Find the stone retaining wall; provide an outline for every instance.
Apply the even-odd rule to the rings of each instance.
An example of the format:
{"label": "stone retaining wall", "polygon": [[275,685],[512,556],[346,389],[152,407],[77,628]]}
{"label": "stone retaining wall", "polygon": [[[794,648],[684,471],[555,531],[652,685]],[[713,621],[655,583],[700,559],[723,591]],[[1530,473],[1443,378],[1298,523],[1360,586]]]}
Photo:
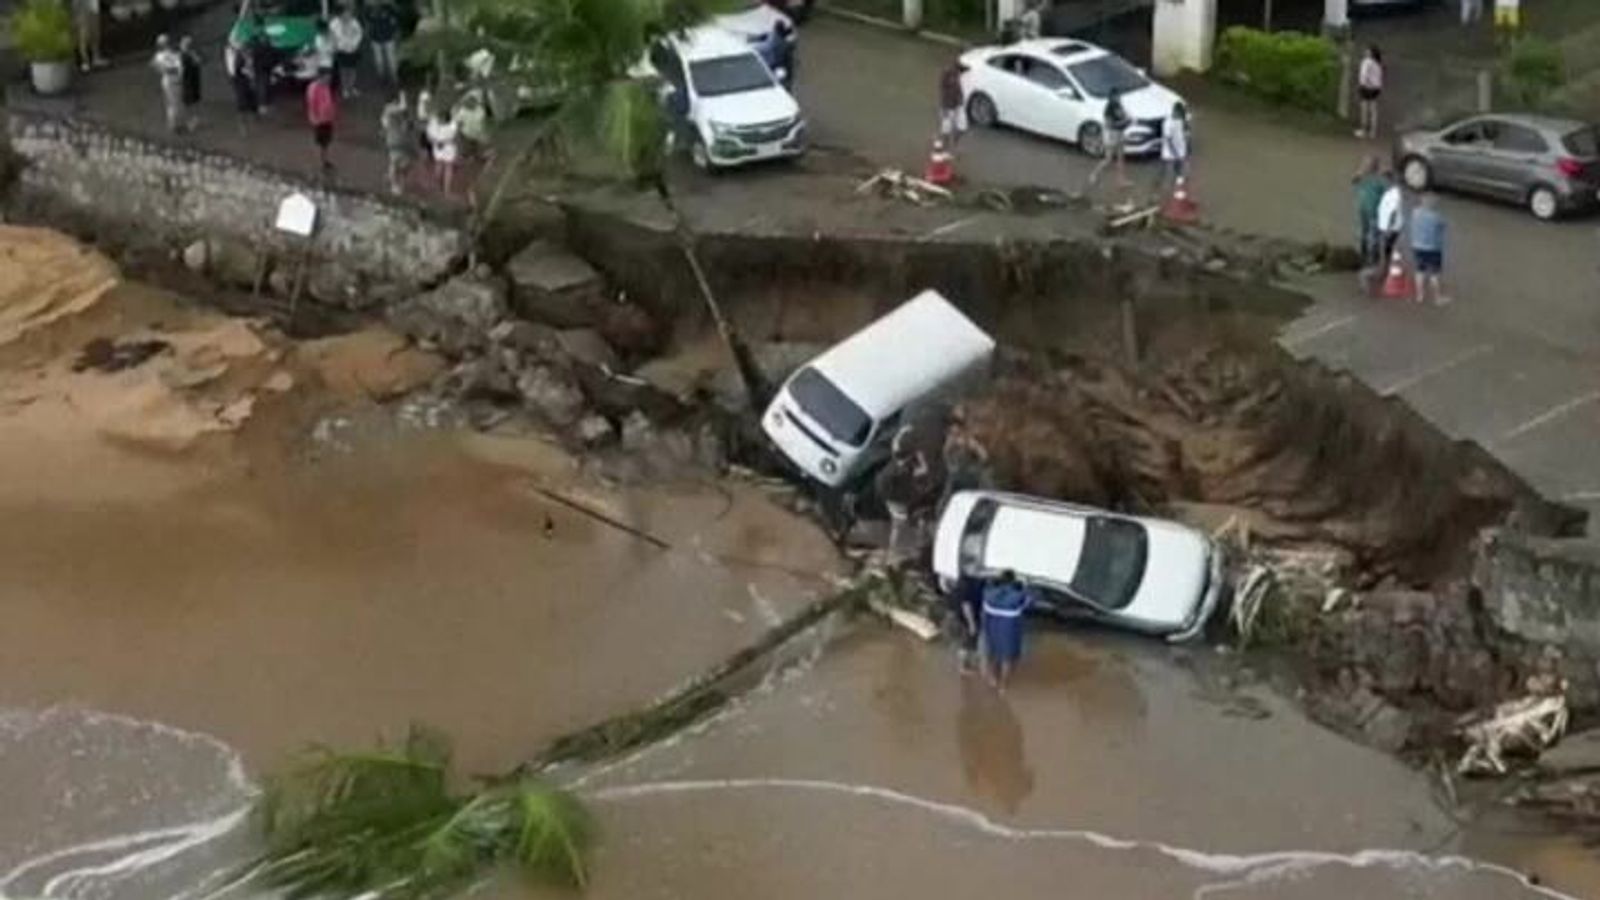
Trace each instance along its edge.
{"label": "stone retaining wall", "polygon": [[258,248],[271,247],[296,256],[305,251],[271,227],[280,201],[293,192],[303,192],[313,199],[321,213],[310,254],[324,282],[337,280],[353,291],[373,282],[410,287],[439,281],[459,262],[467,246],[465,227],[442,215],[402,201],[350,191],[324,189],[306,179],[205,150],[124,133],[99,124],[14,107],[7,112],[7,129],[11,148],[24,164],[10,200],[28,215],[101,236],[180,246],[201,238],[228,239]]}

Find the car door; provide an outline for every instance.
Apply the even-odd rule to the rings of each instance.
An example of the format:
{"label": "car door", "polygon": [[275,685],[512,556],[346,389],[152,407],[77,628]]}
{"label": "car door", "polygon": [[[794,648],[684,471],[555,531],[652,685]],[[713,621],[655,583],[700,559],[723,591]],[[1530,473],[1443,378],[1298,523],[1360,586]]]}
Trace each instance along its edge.
{"label": "car door", "polygon": [[1082,97],[1063,71],[1053,62],[1035,57],[1024,57],[1024,75],[1027,85],[1025,102],[1028,108],[1029,129],[1042,135],[1063,140],[1075,141],[1081,116],[1078,108]]}
{"label": "car door", "polygon": [[1492,147],[1495,124],[1492,120],[1477,119],[1458,125],[1442,134],[1431,155],[1432,182],[1438,186],[1470,191],[1488,191],[1487,178],[1488,163],[1486,158]]}
{"label": "car door", "polygon": [[1502,122],[1485,161],[1486,179],[1496,197],[1520,202],[1539,178],[1540,164],[1551,151],[1545,138],[1535,129],[1514,122]]}
{"label": "car door", "polygon": [[1028,93],[1024,77],[1025,57],[1019,53],[1007,52],[990,56],[985,63],[986,71],[979,89],[993,100],[999,117],[1004,123],[1021,128],[1028,128],[1024,118],[1025,113],[1023,109]]}

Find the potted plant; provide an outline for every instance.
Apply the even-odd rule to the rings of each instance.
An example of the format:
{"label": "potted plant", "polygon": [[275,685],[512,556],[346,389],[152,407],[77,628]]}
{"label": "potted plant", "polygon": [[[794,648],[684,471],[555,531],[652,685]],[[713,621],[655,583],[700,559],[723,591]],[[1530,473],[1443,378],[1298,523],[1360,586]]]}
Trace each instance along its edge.
{"label": "potted plant", "polygon": [[70,86],[75,48],[72,16],[63,0],[28,0],[10,17],[7,24],[16,52],[30,64],[33,87],[41,94],[50,95],[62,93]]}

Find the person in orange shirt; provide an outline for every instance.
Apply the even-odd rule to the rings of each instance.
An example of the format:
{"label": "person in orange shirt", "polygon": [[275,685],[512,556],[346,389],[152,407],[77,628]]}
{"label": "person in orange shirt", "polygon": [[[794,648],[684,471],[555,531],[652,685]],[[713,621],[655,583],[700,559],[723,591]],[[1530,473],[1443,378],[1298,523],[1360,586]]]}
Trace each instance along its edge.
{"label": "person in orange shirt", "polygon": [[333,167],[329,157],[329,149],[333,139],[337,113],[337,101],[332,85],[332,70],[324,67],[306,89],[306,114],[318,149],[320,165],[324,173],[331,171]]}

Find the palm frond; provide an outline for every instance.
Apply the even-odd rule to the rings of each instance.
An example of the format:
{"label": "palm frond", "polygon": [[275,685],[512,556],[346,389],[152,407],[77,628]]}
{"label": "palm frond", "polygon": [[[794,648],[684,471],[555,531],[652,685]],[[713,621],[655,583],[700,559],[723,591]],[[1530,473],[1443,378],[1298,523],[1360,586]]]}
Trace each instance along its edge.
{"label": "palm frond", "polygon": [[649,179],[658,174],[663,166],[666,122],[659,104],[646,87],[634,81],[616,81],[607,85],[598,104],[598,123],[595,131],[604,152],[617,162],[627,176],[636,179]]}
{"label": "palm frond", "polygon": [[400,747],[361,753],[342,753],[314,747],[282,774],[268,779],[257,809],[268,848],[254,879],[296,898],[368,895],[416,900],[435,900],[459,891],[496,863],[510,860],[536,879],[581,886],[587,878],[587,856],[593,834],[592,824],[577,798],[533,780],[521,780],[485,789],[474,795],[455,795],[450,790],[448,746],[439,734],[415,728]]}

